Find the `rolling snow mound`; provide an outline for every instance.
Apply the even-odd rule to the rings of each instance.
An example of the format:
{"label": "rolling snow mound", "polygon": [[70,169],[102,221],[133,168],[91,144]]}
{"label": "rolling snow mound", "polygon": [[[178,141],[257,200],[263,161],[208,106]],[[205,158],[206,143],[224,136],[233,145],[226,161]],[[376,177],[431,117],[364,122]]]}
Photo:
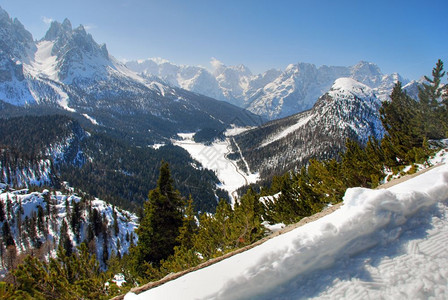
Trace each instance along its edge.
{"label": "rolling snow mound", "polygon": [[138,295],[129,293],[124,299],[301,299],[305,298],[334,299],[356,299],[377,298],[394,299],[425,298],[446,299],[448,295],[448,253],[447,249],[448,235],[448,166],[444,165],[388,189],[374,190],[359,188],[348,189],[344,198],[344,205],[332,214],[272,239],[259,246],[203,269],[197,271]]}

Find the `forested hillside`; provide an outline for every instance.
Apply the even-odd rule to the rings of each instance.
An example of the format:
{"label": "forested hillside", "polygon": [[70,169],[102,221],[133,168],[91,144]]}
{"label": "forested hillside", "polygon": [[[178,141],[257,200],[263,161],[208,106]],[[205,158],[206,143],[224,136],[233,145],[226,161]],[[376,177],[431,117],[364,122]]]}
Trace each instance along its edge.
{"label": "forested hillside", "polygon": [[186,151],[179,147],[167,145],[160,149],[154,149],[150,147],[137,147],[103,133],[88,132],[75,121],[66,116],[50,115],[48,116],[30,116],[5,119],[0,119],[0,138],[2,173],[1,181],[10,184],[14,187],[26,187],[30,185],[47,185],[58,187],[61,181],[66,181],[92,195],[106,200],[118,206],[134,210],[141,206],[147,197],[148,191],[155,186],[161,160],[167,160],[173,167],[173,176],[177,186],[184,195],[194,195],[197,210],[213,212],[217,204],[216,196],[228,198],[227,193],[216,188],[218,180],[213,172],[199,167]]}

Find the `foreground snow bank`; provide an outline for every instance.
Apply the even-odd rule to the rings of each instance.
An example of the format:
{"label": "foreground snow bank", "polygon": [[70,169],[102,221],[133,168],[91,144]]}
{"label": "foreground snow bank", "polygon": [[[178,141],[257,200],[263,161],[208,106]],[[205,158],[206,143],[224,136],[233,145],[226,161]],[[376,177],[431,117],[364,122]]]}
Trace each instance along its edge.
{"label": "foreground snow bank", "polygon": [[254,298],[263,299],[336,298],[357,299],[384,296],[392,298],[446,298],[448,294],[448,250],[444,248],[448,241],[447,201],[448,197],[448,166],[444,165],[386,190],[373,190],[361,188],[348,189],[344,198],[344,205],[332,214],[270,240],[259,246],[211,266],[189,274],[139,295],[128,294],[125,299],[239,299]]}

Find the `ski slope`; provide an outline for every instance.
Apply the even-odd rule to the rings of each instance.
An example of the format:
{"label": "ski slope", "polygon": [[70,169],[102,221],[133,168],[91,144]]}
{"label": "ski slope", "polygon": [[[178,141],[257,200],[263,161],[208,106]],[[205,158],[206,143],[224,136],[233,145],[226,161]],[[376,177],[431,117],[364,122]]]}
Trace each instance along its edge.
{"label": "ski slope", "polygon": [[314,299],[448,299],[448,166],[444,164],[425,173],[387,189],[373,190],[362,188],[348,189],[344,197],[344,205],[338,210],[318,220],[274,238],[252,249],[137,295],[130,293],[124,299]]}

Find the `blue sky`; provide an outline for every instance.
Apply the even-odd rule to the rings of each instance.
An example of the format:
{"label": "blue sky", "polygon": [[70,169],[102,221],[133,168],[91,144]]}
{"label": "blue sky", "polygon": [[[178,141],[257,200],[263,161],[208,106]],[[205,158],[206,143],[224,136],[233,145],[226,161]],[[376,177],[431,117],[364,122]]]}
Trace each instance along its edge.
{"label": "blue sky", "polygon": [[75,28],[82,23],[97,42],[106,44],[111,54],[119,59],[141,59],[149,57],[161,57],[178,64],[200,65],[210,67],[209,62],[213,56],[227,65],[245,64],[255,73],[262,72],[270,68],[284,69],[289,63],[306,62],[321,65],[334,65],[349,66],[363,60],[377,63],[384,73],[397,72],[410,79],[416,79],[423,75],[429,75],[438,58],[442,58],[448,68],[448,0],[422,1],[343,1],[236,0],[215,1],[211,0],[74,0],[0,0],[0,6],[8,12],[12,18],[18,18],[33,35],[36,40],[42,38],[49,26],[49,21],[54,20],[61,22],[68,17]]}

